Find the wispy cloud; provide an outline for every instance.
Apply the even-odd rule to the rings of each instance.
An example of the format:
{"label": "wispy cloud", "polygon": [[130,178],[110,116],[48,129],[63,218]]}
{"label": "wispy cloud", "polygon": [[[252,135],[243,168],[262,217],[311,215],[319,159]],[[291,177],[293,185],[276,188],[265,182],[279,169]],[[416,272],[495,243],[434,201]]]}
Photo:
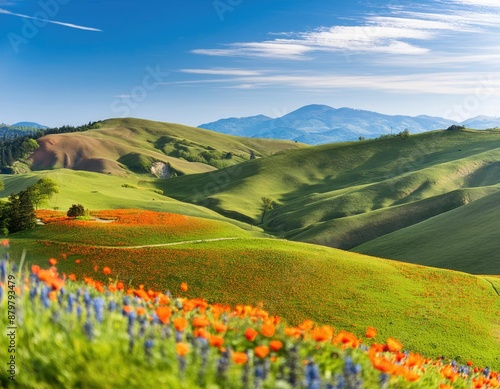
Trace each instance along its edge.
{"label": "wispy cloud", "polygon": [[500,8],[500,4],[498,0],[455,0],[456,3],[467,5],[478,6],[489,7],[496,8]]}
{"label": "wispy cloud", "polygon": [[255,76],[263,74],[259,71],[250,70],[238,69],[216,68],[211,69],[181,69],[181,72],[186,73],[192,74],[209,75],[214,75],[235,76]]}
{"label": "wispy cloud", "polygon": [[[403,75],[352,76],[339,73],[335,74],[296,75],[292,74],[273,74],[251,77],[237,77],[215,80],[203,80],[199,82],[216,84],[220,87],[225,88],[246,89],[262,87],[288,87],[302,89],[322,91],[350,89],[369,90],[375,90],[411,94],[455,94],[459,95],[475,93],[478,88],[488,88],[490,94],[500,95],[500,72],[484,74],[473,74],[465,72],[438,72]],[[178,85],[189,85],[196,84],[196,81],[174,82]]]}
{"label": "wispy cloud", "polygon": [[44,19],[39,18],[27,15],[15,13],[4,9],[0,8],[0,14],[3,14],[15,16],[27,19],[37,20],[43,22],[59,25],[66,27],[82,30],[98,32],[102,32],[102,30],[95,28],[78,25],[70,23],[63,22]]}
{"label": "wispy cloud", "polygon": [[[467,32],[481,32],[483,27],[498,27],[498,13],[493,10],[482,11],[483,6],[500,8],[500,0],[448,0],[441,3],[447,4],[449,9],[432,12],[418,12],[398,7],[389,8],[388,15],[377,16],[369,15],[360,19],[356,25],[320,27],[309,31],[290,33],[277,33],[279,38],[258,42],[235,42],[219,48],[201,48],[191,51],[196,54],[214,56],[304,60],[316,58],[313,54],[329,52],[390,54],[418,56],[429,53],[432,49],[432,43],[444,35],[458,35]],[[474,6],[479,8],[470,7],[463,9],[465,5]]]}

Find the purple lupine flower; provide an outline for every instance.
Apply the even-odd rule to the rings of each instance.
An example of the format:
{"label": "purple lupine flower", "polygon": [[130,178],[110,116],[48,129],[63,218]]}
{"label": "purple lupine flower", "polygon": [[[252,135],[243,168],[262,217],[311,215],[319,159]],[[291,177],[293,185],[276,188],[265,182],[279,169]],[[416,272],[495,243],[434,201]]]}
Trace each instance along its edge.
{"label": "purple lupine flower", "polygon": [[319,369],[318,365],[314,363],[314,362],[311,357],[305,368],[305,383],[307,388],[310,389],[319,389],[321,385],[321,378]]}
{"label": "purple lupine flower", "polygon": [[139,335],[140,337],[144,337],[146,332],[147,326],[147,322],[141,318],[140,319],[140,326]]}
{"label": "purple lupine flower", "polygon": [[154,344],[153,340],[149,339],[145,341],[144,344],[145,353],[147,358],[150,359],[152,355],[152,353],[151,351]]}
{"label": "purple lupine flower", "polygon": [[491,372],[490,368],[488,367],[484,368],[484,369],[482,373],[484,377],[489,377],[489,376]]}
{"label": "purple lupine flower", "polygon": [[227,348],[221,355],[218,360],[217,363],[217,375],[218,379],[224,382],[226,379],[226,375],[229,368],[230,358],[229,350]]}
{"label": "purple lupine flower", "polygon": [[[2,302],[4,293],[3,285],[0,285],[0,303]],[[30,290],[30,294],[31,296],[31,292]]]}
{"label": "purple lupine flower", "polygon": [[115,311],[117,306],[115,301],[113,300],[109,302],[108,306],[108,310],[109,312],[113,312]]}
{"label": "purple lupine flower", "polygon": [[344,377],[348,388],[355,389],[359,389],[363,387],[363,382],[360,376],[361,370],[361,366],[358,364],[354,364],[351,358],[349,356],[345,357],[344,372]]}
{"label": "purple lupine flower", "polygon": [[[33,301],[36,297],[38,293],[38,288],[33,286],[30,289],[29,296],[30,294],[30,300]],[[0,300],[1,302],[1,298]]]}
{"label": "purple lupine flower", "polygon": [[1,280],[4,284],[7,276],[7,271],[6,266],[7,268],[7,262],[6,260],[2,260],[0,263],[0,282]]}
{"label": "purple lupine flower", "polygon": [[299,382],[299,378],[301,366],[300,363],[298,350],[297,346],[293,346],[290,350],[288,354],[287,363],[289,370],[288,379],[288,383],[292,385],[292,387],[298,386]]}
{"label": "purple lupine flower", "polygon": [[210,347],[208,342],[207,339],[201,338],[197,338],[197,343],[200,349],[199,354],[201,358],[201,364],[199,368],[198,377],[198,384],[203,387],[205,384],[206,370],[207,372],[208,363],[209,351]]}
{"label": "purple lupine flower", "polygon": [[66,310],[68,313],[72,313],[73,311],[75,300],[75,295],[73,294],[68,294],[67,301],[68,299],[68,304],[66,308]]}
{"label": "purple lupine flower", "polygon": [[82,309],[81,305],[78,305],[76,310],[77,314],[77,318],[80,320],[82,316]]}
{"label": "purple lupine flower", "polygon": [[50,301],[48,296],[49,294],[49,290],[47,286],[44,286],[42,289],[40,296],[42,302],[45,308],[48,308],[50,305]]}
{"label": "purple lupine flower", "polygon": [[345,389],[346,387],[346,382],[344,376],[340,374],[337,374],[335,378],[335,384],[334,389]]}
{"label": "purple lupine flower", "polygon": [[177,331],[175,333],[175,339],[176,343],[179,343],[183,341],[183,332]]}
{"label": "purple lupine flower", "polygon": [[380,387],[381,389],[385,389],[388,388],[390,379],[390,375],[386,373],[381,373],[379,378],[380,382]]}
{"label": "purple lupine flower", "polygon": [[84,325],[84,331],[89,339],[90,340],[92,341],[94,336],[94,332],[92,323],[90,320],[86,320],[85,324]]}
{"label": "purple lupine flower", "polygon": [[93,299],[93,305],[96,318],[100,324],[103,320],[104,309],[104,305],[105,305],[104,301],[102,297],[98,297]]}
{"label": "purple lupine flower", "polygon": [[152,325],[157,324],[161,323],[160,322],[160,321],[157,315],[153,312],[151,315],[151,323]]}
{"label": "purple lupine flower", "polygon": [[90,294],[88,290],[89,289],[85,289],[83,297],[85,306],[88,309],[86,310],[90,310],[91,298]]}
{"label": "purple lupine flower", "polygon": [[133,328],[137,315],[135,311],[130,311],[128,314],[128,326],[127,331],[130,336],[133,336]]}

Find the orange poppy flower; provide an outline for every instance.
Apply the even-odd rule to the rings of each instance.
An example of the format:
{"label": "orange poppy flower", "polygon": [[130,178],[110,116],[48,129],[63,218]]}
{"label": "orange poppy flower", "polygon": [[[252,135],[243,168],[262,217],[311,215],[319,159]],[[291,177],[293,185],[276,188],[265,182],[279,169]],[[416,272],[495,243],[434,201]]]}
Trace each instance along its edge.
{"label": "orange poppy flower", "polygon": [[245,335],[246,339],[252,342],[253,342],[258,334],[258,332],[252,328],[249,328],[245,331]]}
{"label": "orange poppy flower", "polygon": [[246,353],[240,352],[233,352],[232,355],[233,362],[237,364],[244,364],[246,363],[248,359]]}
{"label": "orange poppy flower", "polygon": [[188,323],[186,319],[182,317],[177,317],[173,322],[175,327],[177,331],[182,332],[186,328]]}
{"label": "orange poppy flower", "polygon": [[122,308],[125,313],[128,314],[133,310],[132,307],[125,305],[124,304],[123,308]]}
{"label": "orange poppy flower", "polygon": [[103,273],[106,275],[110,275],[111,273],[111,269],[108,267],[104,267],[103,269]]}
{"label": "orange poppy flower", "polygon": [[418,374],[411,371],[407,371],[405,375],[404,375],[406,380],[410,382],[415,382],[419,380],[420,380],[421,376]]}
{"label": "orange poppy flower", "polygon": [[311,338],[317,342],[322,342],[330,340],[333,336],[333,330],[331,327],[327,326],[323,326],[321,327],[317,327],[310,332]]}
{"label": "orange poppy flower", "polygon": [[207,318],[202,316],[197,316],[193,319],[192,324],[195,327],[199,327],[199,328],[208,326],[210,324]]}
{"label": "orange poppy flower", "polygon": [[273,340],[270,342],[270,346],[271,350],[276,352],[280,350],[283,346],[283,343],[281,341],[277,340]]}
{"label": "orange poppy flower", "polygon": [[375,357],[371,360],[374,368],[382,372],[390,374],[394,371],[396,367],[395,366],[389,359],[381,357]]}
{"label": "orange poppy flower", "polygon": [[211,335],[210,338],[210,342],[211,346],[220,348],[224,343],[224,341],[225,341],[223,337],[214,335]]}
{"label": "orange poppy flower", "polygon": [[80,264],[81,262],[81,260],[80,259],[76,259],[75,262],[76,264]]}
{"label": "orange poppy flower", "polygon": [[57,260],[55,258],[51,258],[49,259],[49,263],[51,266],[55,266],[57,264]]}
{"label": "orange poppy flower", "polygon": [[269,323],[265,324],[264,324],[261,329],[261,334],[266,337],[273,337],[275,333],[276,328],[273,324]]}
{"label": "orange poppy flower", "polygon": [[50,287],[51,286],[53,290],[59,290],[63,288],[65,283],[64,282],[62,279],[58,278],[53,278],[50,283]]}
{"label": "orange poppy flower", "polygon": [[222,333],[227,331],[227,326],[221,323],[213,323],[213,326],[216,332],[218,333]]}
{"label": "orange poppy flower", "polygon": [[71,281],[76,282],[76,275],[74,274],[70,274],[68,277]]}
{"label": "orange poppy flower", "polygon": [[268,346],[257,346],[254,350],[255,355],[261,359],[264,359],[269,354],[270,350]]}
{"label": "orange poppy flower", "polygon": [[162,307],[158,307],[155,312],[159,319],[163,324],[167,324],[169,321],[172,314],[171,310],[169,307],[161,306]]}
{"label": "orange poppy flower", "polygon": [[207,339],[210,337],[210,333],[206,330],[203,328],[198,328],[193,331],[193,333],[194,337],[198,337],[200,338]]}
{"label": "orange poppy flower", "polygon": [[181,285],[181,289],[183,292],[187,292],[188,288],[188,284],[186,282],[182,282]]}
{"label": "orange poppy flower", "polygon": [[377,334],[377,330],[373,327],[368,327],[366,331],[366,338],[375,338]]}
{"label": "orange poppy flower", "polygon": [[182,357],[186,356],[189,352],[189,348],[187,344],[181,342],[176,344],[176,354]]}
{"label": "orange poppy flower", "polygon": [[146,314],[146,311],[144,307],[138,307],[136,310],[137,315],[140,315],[138,316]]}
{"label": "orange poppy flower", "polygon": [[36,265],[32,265],[31,269],[33,274],[36,274],[34,275],[38,274],[38,273],[40,270],[40,266]]}
{"label": "orange poppy flower", "polygon": [[49,292],[49,299],[53,301],[56,301],[57,299],[57,293],[56,291],[53,291]]}
{"label": "orange poppy flower", "polygon": [[386,343],[388,351],[393,352],[397,352],[401,350],[403,346],[402,345],[400,342],[393,338],[388,338]]}

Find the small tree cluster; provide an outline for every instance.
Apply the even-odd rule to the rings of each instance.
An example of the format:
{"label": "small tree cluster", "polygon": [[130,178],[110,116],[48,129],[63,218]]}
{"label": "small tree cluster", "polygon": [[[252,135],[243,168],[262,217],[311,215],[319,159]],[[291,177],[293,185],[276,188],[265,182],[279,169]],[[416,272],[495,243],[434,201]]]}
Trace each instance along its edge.
{"label": "small tree cluster", "polygon": [[81,204],[73,204],[69,209],[67,212],[67,216],[70,217],[77,217],[84,216],[85,214],[85,209],[83,205]]}

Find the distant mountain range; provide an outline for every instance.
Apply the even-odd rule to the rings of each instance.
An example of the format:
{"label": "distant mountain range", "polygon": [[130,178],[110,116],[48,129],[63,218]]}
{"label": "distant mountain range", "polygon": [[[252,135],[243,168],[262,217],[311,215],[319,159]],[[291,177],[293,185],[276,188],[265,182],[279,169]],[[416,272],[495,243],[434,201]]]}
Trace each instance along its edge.
{"label": "distant mountain range", "polygon": [[215,122],[203,124],[198,127],[228,134],[249,137],[267,138],[292,140],[313,145],[333,142],[357,140],[361,137],[368,139],[403,131],[407,129],[412,133],[418,133],[440,129],[445,129],[452,125],[462,125],[469,128],[482,129],[500,127],[500,118],[481,116],[467,120],[461,123],[442,118],[423,115],[414,117],[399,115],[394,116],[349,108],[334,108],[324,105],[307,105],[279,118],[272,118],[262,115],[247,117],[222,119]]}
{"label": "distant mountain range", "polygon": [[19,122],[12,125],[5,124],[0,122],[0,136],[2,137],[6,136],[7,137],[13,137],[17,135],[22,135],[26,133],[31,133],[41,129],[47,129],[48,127],[32,122]]}
{"label": "distant mountain range", "polygon": [[33,122],[19,122],[12,125],[10,126],[13,127],[26,127],[38,129],[46,129],[49,127]]}

